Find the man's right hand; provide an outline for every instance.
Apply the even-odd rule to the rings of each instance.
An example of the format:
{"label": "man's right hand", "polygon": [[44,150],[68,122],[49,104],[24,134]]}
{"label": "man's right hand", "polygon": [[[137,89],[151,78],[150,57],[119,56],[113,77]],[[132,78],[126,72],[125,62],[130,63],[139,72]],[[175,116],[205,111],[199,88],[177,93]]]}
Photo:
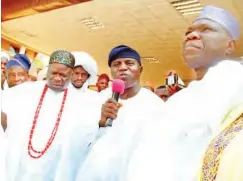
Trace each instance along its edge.
{"label": "man's right hand", "polygon": [[121,104],[120,104],[116,101],[114,99],[110,98],[111,99],[107,99],[109,100],[105,102],[106,103],[102,105],[102,107],[101,118],[99,124],[100,127],[104,127],[107,125],[105,125],[108,118],[112,119],[113,120],[117,118],[117,114],[119,109],[121,106]]}

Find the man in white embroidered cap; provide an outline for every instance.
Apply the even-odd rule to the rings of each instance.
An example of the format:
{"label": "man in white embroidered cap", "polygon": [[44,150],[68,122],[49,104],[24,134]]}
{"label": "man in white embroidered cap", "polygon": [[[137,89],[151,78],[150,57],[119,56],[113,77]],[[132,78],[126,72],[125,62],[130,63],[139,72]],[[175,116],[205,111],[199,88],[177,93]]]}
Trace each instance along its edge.
{"label": "man in white embroidered cap", "polygon": [[228,12],[224,10],[217,7],[211,6],[206,6],[203,10],[201,14],[193,23],[188,29],[186,33],[184,44],[184,57],[187,64],[195,70],[198,75],[197,79],[201,79],[210,67],[218,63],[218,62],[229,58],[235,50],[235,42],[239,37],[240,34],[239,29],[239,25],[236,19]]}
{"label": "man in white embroidered cap", "polygon": [[198,80],[190,83],[187,87],[170,98],[167,102],[165,107],[163,116],[157,121],[164,124],[154,126],[153,131],[148,131],[145,127],[144,132],[147,132],[147,140],[141,142],[129,163],[126,181],[130,181],[137,180],[141,181],[150,180],[157,181],[161,180],[172,181],[189,181],[196,180],[196,175],[205,150],[220,126],[225,117],[231,109],[243,101],[243,83],[242,79],[243,75],[243,68],[240,63],[230,58],[235,49],[235,42],[239,36],[239,25],[236,19],[226,10],[213,6],[205,6],[200,15],[192,24],[186,32],[183,50],[185,61],[191,68],[193,68],[198,76]]}

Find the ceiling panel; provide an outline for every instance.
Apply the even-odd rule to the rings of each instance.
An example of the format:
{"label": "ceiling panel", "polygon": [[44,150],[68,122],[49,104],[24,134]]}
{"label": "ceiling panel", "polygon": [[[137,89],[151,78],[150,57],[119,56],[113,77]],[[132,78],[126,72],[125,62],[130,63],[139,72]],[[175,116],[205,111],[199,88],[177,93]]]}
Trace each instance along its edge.
{"label": "ceiling panel", "polygon": [[[183,17],[170,5],[169,0],[114,0],[110,1],[104,0],[97,0],[81,4],[30,16],[8,21],[2,23],[2,32],[5,36],[10,37],[41,52],[49,54],[57,49],[66,49],[72,51],[85,51],[91,54],[98,62],[100,73],[105,72],[109,73],[109,69],[107,66],[107,58],[110,50],[115,46],[121,44],[127,44],[138,50],[142,57],[154,57],[160,60],[160,63],[152,64],[154,63],[144,62],[144,70],[142,78],[142,82],[150,82],[156,86],[164,83],[164,76],[167,71],[173,69],[179,72],[183,79],[190,80],[194,78],[194,74],[186,65],[183,60],[181,47],[184,34],[189,24],[194,20],[196,16],[191,16]],[[239,19],[243,20],[243,0],[201,0],[201,4],[214,4],[225,8],[232,12]],[[90,30],[80,21],[90,16],[104,25],[103,29]],[[243,38],[241,35],[241,39],[238,44],[238,50],[236,55],[243,55]],[[243,21],[241,21],[241,27],[243,33]]]}

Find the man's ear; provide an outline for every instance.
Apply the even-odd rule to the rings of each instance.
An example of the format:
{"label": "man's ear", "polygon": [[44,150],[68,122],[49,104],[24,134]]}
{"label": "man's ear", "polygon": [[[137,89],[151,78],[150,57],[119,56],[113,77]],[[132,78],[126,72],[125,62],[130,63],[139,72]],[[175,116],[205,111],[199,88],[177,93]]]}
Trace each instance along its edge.
{"label": "man's ear", "polygon": [[235,41],[231,39],[231,40],[228,41],[227,44],[226,52],[225,52],[227,56],[232,55],[234,53],[236,46],[236,45]]}
{"label": "man's ear", "polygon": [[140,69],[140,74],[142,74],[143,70],[143,66],[141,66]]}

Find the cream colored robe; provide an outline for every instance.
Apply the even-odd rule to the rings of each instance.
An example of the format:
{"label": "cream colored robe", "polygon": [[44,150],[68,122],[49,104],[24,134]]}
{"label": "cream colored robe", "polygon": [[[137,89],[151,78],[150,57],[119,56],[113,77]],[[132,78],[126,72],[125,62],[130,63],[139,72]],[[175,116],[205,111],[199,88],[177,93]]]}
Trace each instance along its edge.
{"label": "cream colored robe", "polygon": [[[225,135],[226,130],[230,128],[233,122],[234,122],[241,116],[241,120],[238,128],[242,129],[239,132],[233,133],[232,132],[226,136],[224,136],[222,141],[220,141],[221,145],[227,138],[229,138],[234,135],[233,139],[229,141],[229,143],[224,149],[221,154],[218,155],[219,161],[219,165],[215,164],[212,174],[209,169],[202,169],[205,163],[203,161],[198,176],[198,181],[200,181],[204,178],[207,181],[239,181],[243,180],[243,144],[242,146],[243,140],[243,101],[242,104],[229,112],[222,124],[217,135],[211,143],[214,143],[219,140],[218,137],[219,134],[224,134]],[[205,152],[203,159],[205,162],[213,160],[213,163],[216,163],[215,159],[212,159],[209,154],[209,150],[210,151],[216,150],[214,146],[210,144],[207,149],[207,152]],[[212,175],[216,175],[216,179],[206,178],[205,177],[203,173],[207,173],[211,173]]]}
{"label": "cream colored robe", "polygon": [[202,80],[192,82],[187,88],[182,90],[169,99],[166,103],[163,116],[157,120],[160,126],[157,125],[143,128],[146,139],[138,144],[128,165],[125,181],[142,181],[148,180],[159,181],[163,180],[170,181],[192,181],[196,180],[197,172],[204,152],[212,138],[215,136],[222,121],[230,110],[242,101],[243,91],[243,66],[237,62],[225,60],[210,68]]}

